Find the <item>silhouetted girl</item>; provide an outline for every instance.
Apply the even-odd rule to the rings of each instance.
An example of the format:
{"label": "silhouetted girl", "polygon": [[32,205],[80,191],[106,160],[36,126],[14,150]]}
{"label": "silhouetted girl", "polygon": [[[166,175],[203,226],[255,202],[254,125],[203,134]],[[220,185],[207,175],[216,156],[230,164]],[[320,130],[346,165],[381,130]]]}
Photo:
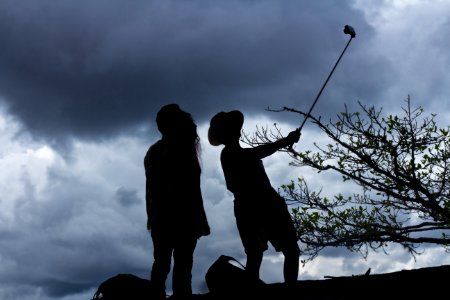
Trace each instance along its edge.
{"label": "silhouetted girl", "polygon": [[171,268],[172,254],[174,260],[172,285],[174,296],[184,297],[192,294],[191,281],[192,277],[193,255],[198,239],[209,234],[210,230],[205,213],[200,185],[201,168],[199,162],[199,138],[196,130],[196,126],[190,114],[185,112],[176,104],[169,104],[161,108],[156,117],[156,123],[163,137],[150,147],[145,157],[144,162],[146,178],[146,204],[148,220],[147,226],[151,233],[154,250],[154,261],[151,273],[151,282],[158,295],[165,298],[165,283]]}
{"label": "silhouetted girl", "polygon": [[262,163],[262,159],[276,152],[277,150],[297,142],[300,136],[300,131],[292,131],[287,137],[274,142],[252,148],[242,148],[239,143],[244,117],[240,111],[235,110],[228,112],[220,112],[211,119],[208,134],[209,141],[213,146],[225,145],[221,153],[221,162],[227,187],[234,195],[234,211],[238,229],[247,257],[246,268],[255,279],[259,277],[259,273],[264,251],[268,249],[268,240],[273,245],[276,251],[281,251],[284,255],[284,278],[286,282],[295,282],[298,276],[300,251],[297,242],[296,230],[284,200],[271,185]]}

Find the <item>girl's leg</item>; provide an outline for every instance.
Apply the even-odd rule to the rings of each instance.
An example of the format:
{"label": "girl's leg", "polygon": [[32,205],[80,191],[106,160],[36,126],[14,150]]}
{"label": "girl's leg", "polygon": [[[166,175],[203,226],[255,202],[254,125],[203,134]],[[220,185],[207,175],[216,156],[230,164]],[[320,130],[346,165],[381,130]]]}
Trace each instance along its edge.
{"label": "girl's leg", "polygon": [[192,287],[191,285],[192,277],[193,257],[197,242],[197,238],[186,238],[179,241],[175,247],[173,254],[174,258],[173,277],[173,293],[175,296],[186,297],[192,295]]}
{"label": "girl's leg", "polygon": [[153,236],[154,260],[151,272],[151,280],[155,296],[159,298],[165,299],[165,287],[166,280],[171,268],[172,246],[163,238],[158,238]]}

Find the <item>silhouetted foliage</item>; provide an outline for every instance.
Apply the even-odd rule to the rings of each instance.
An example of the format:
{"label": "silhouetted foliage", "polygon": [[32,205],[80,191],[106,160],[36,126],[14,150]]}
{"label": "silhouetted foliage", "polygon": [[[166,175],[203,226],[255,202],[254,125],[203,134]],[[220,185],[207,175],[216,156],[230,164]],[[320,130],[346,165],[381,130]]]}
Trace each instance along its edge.
{"label": "silhouetted foliage", "polygon": [[[401,244],[414,256],[418,253],[417,248],[420,244],[427,243],[441,245],[449,252],[450,236],[450,139],[450,128],[437,128],[434,113],[429,117],[422,117],[424,110],[420,107],[412,110],[408,96],[402,116],[393,115],[383,116],[382,110],[360,104],[362,112],[349,112],[347,108],[337,116],[337,121],[325,123],[313,116],[308,117],[332,141],[325,146],[314,144],[317,150],[298,152],[293,149],[282,149],[293,158],[291,165],[299,167],[306,166],[312,167],[320,172],[332,170],[340,174],[344,182],[350,181],[361,187],[361,192],[348,195],[338,194],[330,198],[321,195],[321,191],[311,191],[303,177],[282,186],[282,193],[297,204],[292,210],[303,252],[310,259],[316,257],[321,250],[329,246],[343,246],[352,251],[360,251],[365,257],[370,249],[386,251],[386,247],[389,242]],[[282,136],[280,130],[276,125],[274,130],[259,128],[252,136],[244,135],[242,141],[253,146],[269,142]],[[294,112],[306,116],[303,112],[288,107],[278,111]]]}

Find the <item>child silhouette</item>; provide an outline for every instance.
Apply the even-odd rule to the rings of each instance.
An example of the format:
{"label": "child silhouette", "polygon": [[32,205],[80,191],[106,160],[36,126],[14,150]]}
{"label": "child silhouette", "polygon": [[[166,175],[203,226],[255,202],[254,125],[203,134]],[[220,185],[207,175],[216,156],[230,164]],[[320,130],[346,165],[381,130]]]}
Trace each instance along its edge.
{"label": "child silhouette", "polygon": [[277,141],[251,148],[242,148],[239,143],[244,117],[240,111],[234,110],[229,112],[219,112],[211,119],[208,134],[209,143],[214,146],[224,145],[220,157],[227,188],[234,196],[234,213],[238,230],[247,256],[246,267],[252,277],[258,279],[264,251],[268,250],[268,241],[272,244],[277,252],[282,252],[285,258],[283,272],[285,282],[296,282],[298,277],[300,251],[297,242],[296,231],[285,201],[272,186],[263,166],[262,159],[273,154],[278,150],[298,142],[301,133],[297,130],[289,132],[288,136]]}

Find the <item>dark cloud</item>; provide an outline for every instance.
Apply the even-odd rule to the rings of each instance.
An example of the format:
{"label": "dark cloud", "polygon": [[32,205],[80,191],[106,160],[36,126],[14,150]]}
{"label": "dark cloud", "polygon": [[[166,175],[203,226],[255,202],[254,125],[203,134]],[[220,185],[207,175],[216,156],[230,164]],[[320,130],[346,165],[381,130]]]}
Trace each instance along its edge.
{"label": "dark cloud", "polygon": [[[365,23],[362,13],[353,9],[348,2],[322,1],[235,1],[226,2],[182,1],[158,1],[125,3],[121,1],[62,2],[44,1],[1,1],[0,8],[0,39],[3,45],[0,51],[0,93],[9,111],[18,117],[33,134],[55,140],[71,136],[87,138],[111,135],[152,122],[157,109],[166,102],[178,102],[200,121],[208,120],[217,110],[236,108],[263,114],[265,107],[281,105],[290,106],[309,105],[346,42],[346,37],[341,31],[347,21],[363,32],[360,43],[372,35],[370,27]],[[350,75],[335,79],[332,90],[338,93],[331,107],[341,107],[342,98],[355,98],[355,92],[376,94],[380,80],[370,80],[360,74],[364,72],[375,72],[380,61],[373,56],[368,64],[360,52],[365,48],[355,42],[353,59],[339,70]],[[349,64],[360,66],[350,70]],[[321,109],[331,108],[328,104]]]}
{"label": "dark cloud", "polygon": [[[149,145],[160,136],[153,127],[155,114],[163,103],[178,102],[195,117],[202,140],[202,189],[212,234],[199,240],[193,271],[193,290],[199,292],[206,292],[204,276],[208,268],[220,254],[230,255],[245,263],[245,255],[233,215],[232,198],[226,188],[219,161],[220,149],[207,144],[207,120],[219,110],[242,109],[246,115],[246,129],[261,121],[260,113],[284,125],[302,121],[296,114],[266,112],[265,107],[278,108],[286,106],[307,110],[348,40],[342,31],[344,24],[354,25],[357,34],[315,108],[314,114],[328,117],[342,110],[345,103],[351,108],[359,100],[366,105],[382,105],[397,111],[409,92],[418,103],[432,99],[425,111],[445,113],[446,76],[450,60],[447,55],[448,35],[442,34],[449,25],[444,4],[418,6],[414,11],[387,2],[345,1],[261,1],[240,0],[220,1],[135,1],[101,0],[92,1],[4,0],[0,2],[0,163],[3,172],[0,178],[0,299],[87,299],[103,280],[120,273],[129,273],[148,278],[152,260],[152,242],[146,227],[143,157]],[[370,266],[375,274],[414,265],[437,265],[448,262],[448,255],[435,248],[426,248],[428,254],[417,258],[417,264],[399,246],[388,257],[381,253],[371,254],[367,261],[343,248],[327,248],[316,261],[301,268],[300,279],[316,279],[328,275],[362,274]],[[352,190],[337,176],[305,169],[287,169],[289,161],[281,155],[264,163],[275,188],[300,175],[311,181],[311,187],[331,195]],[[272,282],[282,280],[282,261],[271,248],[266,254],[262,272],[263,279]],[[300,147],[312,147],[312,141],[324,142],[326,137],[315,135],[309,126],[304,131]],[[76,138],[69,153],[47,142],[62,142],[67,137]],[[427,7],[434,7],[444,12],[417,19]],[[372,6],[363,13],[352,7],[353,3]],[[434,23],[436,15],[447,20]],[[46,138],[43,143],[34,137]],[[166,286],[171,290],[170,278]]]}
{"label": "dark cloud", "polygon": [[132,189],[128,189],[124,187],[120,187],[116,192],[116,196],[120,204],[125,207],[138,204],[142,204],[142,200],[138,195],[138,191]]}
{"label": "dark cloud", "polygon": [[[42,295],[57,299],[67,295],[83,292],[93,288],[108,277],[122,272],[135,274],[145,278],[148,274],[149,263],[142,259],[151,256],[150,240],[144,226],[145,207],[133,205],[134,211],[122,209],[125,204],[129,209],[131,204],[136,204],[138,197],[132,188],[120,188],[116,194],[120,201],[111,201],[109,194],[101,184],[95,184],[82,176],[75,176],[59,166],[48,171],[49,186],[42,190],[38,182],[47,180],[45,175],[32,181],[27,173],[23,174],[24,190],[23,196],[16,200],[13,211],[14,219],[8,223],[0,214],[0,223],[3,227],[0,231],[0,242],[2,266],[0,273],[0,298],[5,299],[21,299],[21,297],[3,298],[6,288],[17,287],[17,292],[22,295],[26,293],[26,288],[31,286],[41,290]],[[1,196],[0,203],[9,201],[7,197]]]}

